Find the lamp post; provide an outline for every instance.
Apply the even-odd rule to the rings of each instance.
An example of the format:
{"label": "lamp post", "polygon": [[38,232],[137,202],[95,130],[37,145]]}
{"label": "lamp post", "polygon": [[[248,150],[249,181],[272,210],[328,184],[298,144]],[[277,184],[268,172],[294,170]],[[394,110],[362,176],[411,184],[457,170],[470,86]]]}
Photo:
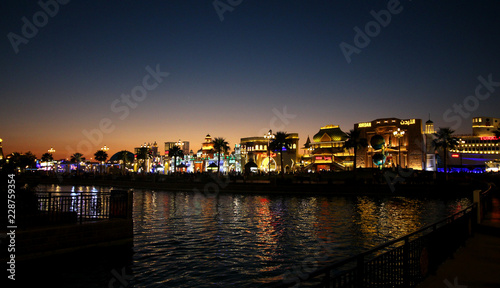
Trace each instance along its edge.
{"label": "lamp post", "polygon": [[398,127],[397,131],[394,131],[393,134],[399,140],[398,147],[399,151],[398,153],[399,161],[399,165],[401,168],[401,138],[404,136],[405,132],[399,128]]}
{"label": "lamp post", "polygon": [[268,146],[267,144],[268,152],[268,172],[270,176],[270,165],[271,161],[270,154],[270,141],[276,137],[274,136],[276,135],[272,134],[272,130],[269,130],[267,134],[264,135],[264,138],[268,140]]}

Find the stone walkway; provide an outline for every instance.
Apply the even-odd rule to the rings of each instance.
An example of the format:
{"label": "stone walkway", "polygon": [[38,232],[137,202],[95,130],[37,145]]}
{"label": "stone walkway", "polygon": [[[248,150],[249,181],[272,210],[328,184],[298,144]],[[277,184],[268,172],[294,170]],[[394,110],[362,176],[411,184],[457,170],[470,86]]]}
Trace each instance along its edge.
{"label": "stone walkway", "polygon": [[459,248],[455,254],[453,259],[446,260],[439,268],[436,274],[430,276],[417,286],[419,288],[440,288],[455,288],[500,287],[500,198],[497,193],[493,199],[493,210],[481,223],[475,236],[467,240],[465,247]]}

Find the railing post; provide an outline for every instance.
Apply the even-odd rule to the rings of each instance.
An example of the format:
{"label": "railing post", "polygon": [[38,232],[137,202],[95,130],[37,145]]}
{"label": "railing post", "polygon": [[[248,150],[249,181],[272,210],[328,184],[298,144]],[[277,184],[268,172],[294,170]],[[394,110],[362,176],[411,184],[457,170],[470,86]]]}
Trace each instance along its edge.
{"label": "railing post", "polygon": [[357,268],[356,283],[356,287],[360,288],[364,287],[364,255],[359,255],[357,258]]}
{"label": "railing post", "polygon": [[410,248],[409,241],[409,237],[406,237],[405,240],[403,248],[403,287],[410,287],[410,282],[409,275],[410,275],[409,271],[410,267],[409,262],[409,252]]}
{"label": "railing post", "polygon": [[48,202],[47,213],[49,221],[51,221],[52,216],[53,216],[51,212],[52,211],[51,202],[52,198],[51,200],[51,194],[53,193],[49,192],[48,193],[48,197],[49,195]]}
{"label": "railing post", "polygon": [[474,190],[473,193],[473,202],[476,203],[477,210],[476,219],[476,223],[479,224],[480,224],[482,216],[481,197],[481,190]]}

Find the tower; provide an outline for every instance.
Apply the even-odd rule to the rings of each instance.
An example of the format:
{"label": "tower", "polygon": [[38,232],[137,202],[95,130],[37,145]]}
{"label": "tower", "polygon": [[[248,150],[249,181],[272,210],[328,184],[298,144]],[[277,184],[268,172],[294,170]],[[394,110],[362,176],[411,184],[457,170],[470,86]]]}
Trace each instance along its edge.
{"label": "tower", "polygon": [[425,134],[424,132],[426,145],[425,148],[426,158],[425,170],[432,171],[436,171],[436,164],[435,149],[433,146],[434,133],[435,133],[434,125],[433,121],[430,120],[430,114],[429,115],[429,119],[427,122],[426,120],[425,129]]}

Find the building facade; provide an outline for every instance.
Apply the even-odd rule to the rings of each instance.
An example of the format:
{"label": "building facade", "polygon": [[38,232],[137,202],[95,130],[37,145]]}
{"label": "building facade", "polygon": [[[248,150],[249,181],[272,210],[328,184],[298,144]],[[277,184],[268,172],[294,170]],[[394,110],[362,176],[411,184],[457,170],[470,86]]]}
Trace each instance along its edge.
{"label": "building facade", "polygon": [[298,144],[299,140],[298,133],[289,133],[287,138],[292,142],[291,148],[281,153],[277,153],[269,150],[269,145],[272,140],[262,137],[248,137],[240,139],[241,159],[241,169],[243,170],[246,164],[250,162],[255,163],[256,171],[267,172],[280,171],[280,156],[282,153],[284,170],[286,174],[293,171],[297,168],[298,154]]}
{"label": "building facade", "polygon": [[458,140],[458,146],[454,149],[450,150],[448,155],[449,165],[458,167],[481,168],[480,170],[485,167],[486,163],[495,163],[500,157],[500,139],[498,135],[500,132],[500,119],[491,117],[474,117],[472,120],[472,135],[454,135]]}
{"label": "building facade", "polygon": [[[423,135],[421,119],[410,119],[384,118],[374,120],[370,122],[364,122],[355,124],[355,129],[360,131],[360,137],[368,139],[369,147],[358,149],[357,154],[357,166],[364,168],[377,168],[373,161],[373,155],[384,152],[386,157],[383,167],[394,167],[398,166],[420,170],[424,168],[426,164],[425,144]],[[376,149],[370,145],[372,137],[377,135],[383,138],[383,149]]]}
{"label": "building facade", "polygon": [[353,156],[352,151],[344,148],[344,144],[347,139],[346,133],[342,131],[338,125],[327,125],[320,128],[320,129],[313,137],[313,141],[307,140],[305,146],[305,153],[303,157],[303,160],[305,164],[305,170],[313,172],[328,171],[348,170],[352,169],[353,161]]}

